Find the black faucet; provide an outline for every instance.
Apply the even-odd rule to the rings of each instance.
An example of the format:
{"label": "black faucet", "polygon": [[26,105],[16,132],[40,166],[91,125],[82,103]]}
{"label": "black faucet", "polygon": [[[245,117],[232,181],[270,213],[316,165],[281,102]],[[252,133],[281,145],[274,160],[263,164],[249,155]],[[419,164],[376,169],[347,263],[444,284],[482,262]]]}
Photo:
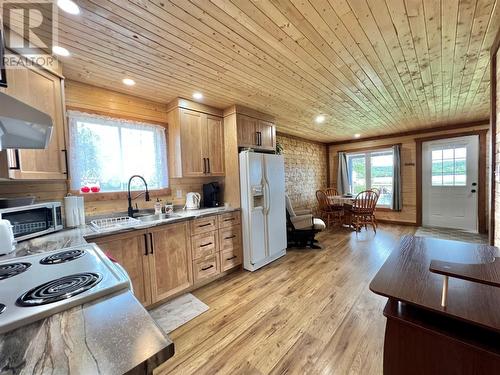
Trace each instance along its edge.
{"label": "black faucet", "polygon": [[[128,182],[128,216],[133,218],[135,213],[136,213],[140,210],[136,209],[132,209],[132,200],[137,198],[142,195],[145,194],[145,201],[150,201],[150,198],[146,180],[141,176],[139,175],[134,175],[132,176],[131,176]],[[145,188],[145,193],[141,193],[132,199],[131,196],[131,192],[130,188],[131,182],[134,178],[139,178],[144,182]]]}

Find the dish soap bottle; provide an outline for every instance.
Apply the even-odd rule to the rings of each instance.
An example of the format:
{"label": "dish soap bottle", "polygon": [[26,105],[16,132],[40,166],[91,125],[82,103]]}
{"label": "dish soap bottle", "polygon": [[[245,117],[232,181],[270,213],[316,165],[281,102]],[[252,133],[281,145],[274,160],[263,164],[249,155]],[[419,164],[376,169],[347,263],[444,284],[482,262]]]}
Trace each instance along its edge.
{"label": "dish soap bottle", "polygon": [[162,205],[158,197],[157,200],[154,205],[155,216],[156,215],[158,215],[162,213]]}

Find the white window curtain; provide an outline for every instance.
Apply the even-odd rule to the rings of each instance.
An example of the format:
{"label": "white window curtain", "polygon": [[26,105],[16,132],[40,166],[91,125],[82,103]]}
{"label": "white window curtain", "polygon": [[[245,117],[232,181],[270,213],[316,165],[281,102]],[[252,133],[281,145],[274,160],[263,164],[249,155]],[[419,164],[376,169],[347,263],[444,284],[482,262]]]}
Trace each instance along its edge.
{"label": "white window curtain", "polygon": [[[168,187],[167,152],[165,128],[157,125],[73,111],[69,111],[69,138],[70,142],[69,157],[72,190],[80,190],[82,186],[91,185],[98,185],[101,192],[126,191],[129,177],[137,173],[145,178],[150,189],[160,189]],[[143,187],[137,180],[131,189],[142,189]]]}

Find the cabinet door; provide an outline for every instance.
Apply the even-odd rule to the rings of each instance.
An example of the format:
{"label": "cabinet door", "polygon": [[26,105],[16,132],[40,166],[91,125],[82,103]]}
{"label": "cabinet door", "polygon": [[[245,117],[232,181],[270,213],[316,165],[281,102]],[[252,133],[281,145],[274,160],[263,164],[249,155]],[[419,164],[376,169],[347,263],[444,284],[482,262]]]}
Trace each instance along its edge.
{"label": "cabinet door", "polygon": [[225,172],[224,163],[224,141],[223,120],[219,117],[207,115],[207,139],[206,137],[208,154],[206,156],[208,159],[208,173],[212,176],[224,176]]}
{"label": "cabinet door", "polygon": [[152,254],[150,258],[151,285],[152,289],[153,303],[169,297],[189,287],[193,284],[192,277],[192,262],[190,236],[188,222],[172,224],[149,229],[152,240],[151,246]]}
{"label": "cabinet door", "polygon": [[60,78],[53,75],[41,69],[33,68],[20,68],[7,70],[8,86],[3,92],[47,114],[52,118],[54,127],[48,148],[44,150],[9,150],[4,152],[8,159],[9,169],[8,176],[3,176],[13,179],[67,179],[64,150],[64,119],[62,97],[62,86]]}
{"label": "cabinet door", "polygon": [[237,114],[237,123],[238,145],[240,147],[255,147],[257,144],[256,139],[257,135],[256,134],[257,124],[258,120],[247,116]]}
{"label": "cabinet door", "polygon": [[258,148],[262,149],[271,150],[275,150],[276,145],[275,144],[275,127],[273,123],[261,120],[258,120],[257,130],[260,134],[260,143]]}
{"label": "cabinet door", "polygon": [[136,231],[126,234],[121,234],[100,238],[94,241],[103,251],[115,259],[127,272],[131,280],[136,298],[145,306],[149,305],[152,301],[151,296],[151,284],[149,271],[148,252],[147,240],[148,240],[146,231]]}
{"label": "cabinet door", "polygon": [[206,145],[207,134],[206,115],[201,113],[184,109],[180,109],[180,118],[182,150],[182,169],[184,177],[191,177],[204,176],[206,171],[205,159],[207,154]]}

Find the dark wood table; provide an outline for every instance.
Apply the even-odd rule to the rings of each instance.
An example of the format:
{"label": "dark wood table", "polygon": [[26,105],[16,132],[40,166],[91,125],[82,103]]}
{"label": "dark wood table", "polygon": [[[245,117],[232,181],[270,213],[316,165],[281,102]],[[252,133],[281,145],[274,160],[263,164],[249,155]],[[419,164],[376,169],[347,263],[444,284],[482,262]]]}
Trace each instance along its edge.
{"label": "dark wood table", "polygon": [[[443,282],[443,275],[429,271],[431,261],[471,264],[491,263],[500,253],[498,249],[490,246],[410,236],[406,236],[401,239],[400,245],[392,253],[370,284],[370,290],[389,299],[383,313],[387,319],[384,348],[384,374],[493,374],[500,373],[500,288],[467,280],[450,277],[448,285],[448,295],[446,308],[441,306],[441,297]],[[495,277],[490,272],[485,277]],[[483,267],[472,266],[476,270]],[[475,277],[482,277],[476,272]]]}

